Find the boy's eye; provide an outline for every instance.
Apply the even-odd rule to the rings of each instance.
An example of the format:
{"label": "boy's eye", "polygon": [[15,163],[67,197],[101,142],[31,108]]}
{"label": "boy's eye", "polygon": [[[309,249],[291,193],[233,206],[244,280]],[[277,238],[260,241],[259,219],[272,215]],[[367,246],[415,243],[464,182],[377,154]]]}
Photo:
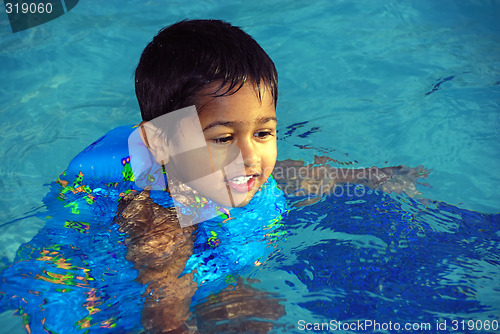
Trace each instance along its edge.
{"label": "boy's eye", "polygon": [[231,142],[233,138],[231,137],[233,136],[226,136],[228,137],[224,137],[212,139],[212,143],[213,142],[216,144],[226,144]]}
{"label": "boy's eye", "polygon": [[254,136],[260,139],[264,139],[268,138],[268,137],[273,135],[274,134],[270,131],[259,131],[254,134]]}

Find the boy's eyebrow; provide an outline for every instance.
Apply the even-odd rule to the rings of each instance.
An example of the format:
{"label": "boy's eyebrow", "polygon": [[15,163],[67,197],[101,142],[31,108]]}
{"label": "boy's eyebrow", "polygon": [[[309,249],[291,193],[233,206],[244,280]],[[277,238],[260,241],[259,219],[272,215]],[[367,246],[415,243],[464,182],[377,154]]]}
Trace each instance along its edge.
{"label": "boy's eyebrow", "polygon": [[[217,126],[227,126],[239,124],[244,123],[240,121],[215,121],[206,126],[203,130],[204,131]],[[268,122],[273,121],[277,122],[277,118],[274,116],[268,116],[270,117],[266,117],[258,118],[255,122],[255,124],[264,124]]]}

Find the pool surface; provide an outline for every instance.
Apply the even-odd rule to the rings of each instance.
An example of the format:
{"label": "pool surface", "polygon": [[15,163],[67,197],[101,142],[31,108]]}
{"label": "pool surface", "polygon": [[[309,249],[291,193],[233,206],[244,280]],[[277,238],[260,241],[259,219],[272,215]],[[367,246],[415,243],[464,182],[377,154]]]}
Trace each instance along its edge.
{"label": "pool surface", "polygon": [[[32,239],[44,225],[47,206],[42,201],[53,183],[75,155],[112,128],[141,121],[133,87],[133,72],[143,48],[160,28],[185,18],[214,18],[227,20],[251,34],[273,58],[280,76],[278,110],[278,158],[313,161],[315,155],[326,155],[337,161],[337,167],[423,166],[432,170],[419,200],[393,194],[367,193],[359,198],[331,195],[312,205],[292,209],[283,221],[287,236],[278,241],[278,249],[264,265],[241,272],[260,281],[252,286],[278,294],[288,314],[279,320],[276,332],[301,333],[321,322],[370,320],[382,323],[431,323],[434,327],[424,332],[438,332],[438,324],[446,323],[448,332],[480,331],[477,325],[500,320],[499,218],[500,86],[500,1],[383,1],[295,1],[244,2],[210,1],[187,2],[136,1],[122,2],[110,0],[97,5],[82,1],[64,16],[38,27],[12,34],[5,12],[0,14],[0,112],[2,116],[0,156],[0,264],[3,269],[14,262],[19,247]],[[141,294],[131,271],[121,277],[128,293],[106,292],[118,301],[133,300]],[[0,317],[0,326],[9,333],[23,333],[21,318],[8,309]],[[137,309],[117,306],[96,316],[106,318],[110,311],[124,317]],[[126,267],[125,250],[116,249],[114,256],[105,259]],[[48,241],[39,235],[34,243]],[[381,332],[397,332],[393,329],[381,328]],[[473,328],[467,327],[469,319],[474,321]],[[133,316],[127,326],[135,327]],[[323,327],[316,332],[332,332]]]}

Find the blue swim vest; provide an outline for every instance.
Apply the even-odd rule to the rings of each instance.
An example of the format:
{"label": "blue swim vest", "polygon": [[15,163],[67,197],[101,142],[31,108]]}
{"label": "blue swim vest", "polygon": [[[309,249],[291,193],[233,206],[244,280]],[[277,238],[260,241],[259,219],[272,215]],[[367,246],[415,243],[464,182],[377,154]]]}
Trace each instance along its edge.
{"label": "blue swim vest", "polygon": [[[130,192],[143,190],[137,183],[148,182],[160,190],[165,180],[160,168],[146,150],[140,149],[131,155],[129,149],[129,141],[135,141],[138,147],[143,145],[134,126],[124,126],[113,129],[90,145],[73,159],[64,173],[51,185],[51,189],[44,199],[46,224],[30,242],[22,245],[17,253],[15,261],[0,274],[0,306],[4,309],[17,309],[19,314],[23,316],[25,328],[33,333],[51,332],[60,333],[108,333],[125,332],[130,333],[141,330],[140,313],[144,302],[142,296],[146,288],[136,282],[137,272],[125,258],[127,251],[125,240],[127,236],[118,230],[119,226],[114,223],[119,201]],[[284,196],[277,188],[274,180],[271,176],[246,207],[240,208],[224,208],[205,198],[199,198],[199,204],[219,213],[198,226],[193,254],[187,262],[184,273],[194,272],[199,288],[193,299],[194,303],[234,282],[243,269],[262,264],[273,249],[273,241],[284,232],[280,222],[287,209]],[[170,208],[174,202],[166,191],[151,191],[151,197],[156,203]],[[132,171],[133,164],[145,173],[137,176]]]}

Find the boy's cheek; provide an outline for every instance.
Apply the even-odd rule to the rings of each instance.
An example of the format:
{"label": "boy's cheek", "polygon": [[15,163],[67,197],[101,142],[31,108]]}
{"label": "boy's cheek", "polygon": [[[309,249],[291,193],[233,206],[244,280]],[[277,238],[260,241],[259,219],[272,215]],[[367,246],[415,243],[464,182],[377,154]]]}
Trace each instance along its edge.
{"label": "boy's cheek", "polygon": [[263,172],[263,173],[265,176],[266,181],[273,172],[275,167],[276,161],[275,159],[269,166],[266,166],[264,171]]}
{"label": "boy's cheek", "polygon": [[277,158],[277,150],[276,143],[271,149],[269,153],[266,166],[264,167],[265,169],[266,179],[271,175],[273,171],[276,164]]}

